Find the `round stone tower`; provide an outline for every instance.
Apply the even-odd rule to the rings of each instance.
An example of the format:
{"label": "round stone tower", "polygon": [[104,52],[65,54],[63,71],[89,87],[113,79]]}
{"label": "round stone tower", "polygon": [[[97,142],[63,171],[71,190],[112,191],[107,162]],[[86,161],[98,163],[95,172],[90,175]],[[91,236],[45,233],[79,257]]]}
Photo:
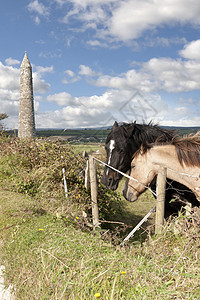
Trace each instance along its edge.
{"label": "round stone tower", "polygon": [[19,117],[18,134],[19,139],[32,138],[35,136],[35,124],[34,109],[33,94],[32,73],[32,68],[26,52],[25,53],[20,69],[20,89],[19,110]]}

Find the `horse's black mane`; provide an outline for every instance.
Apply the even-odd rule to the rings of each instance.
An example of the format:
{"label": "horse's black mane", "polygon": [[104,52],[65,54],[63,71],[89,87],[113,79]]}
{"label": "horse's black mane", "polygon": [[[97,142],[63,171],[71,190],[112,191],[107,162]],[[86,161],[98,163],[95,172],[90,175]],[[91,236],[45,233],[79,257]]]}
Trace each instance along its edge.
{"label": "horse's black mane", "polygon": [[134,144],[139,148],[143,142],[151,143],[155,142],[156,137],[161,142],[169,141],[172,140],[176,133],[176,131],[174,130],[167,130],[150,121],[147,125],[146,123],[140,124],[135,123],[137,122],[129,123],[121,123],[113,129],[111,131],[107,138],[106,143],[107,143],[113,138],[120,143],[122,142],[122,138],[128,139],[131,144],[131,140],[134,140]]}
{"label": "horse's black mane", "polygon": [[161,142],[171,141],[175,136],[176,135],[176,131],[174,130],[167,130],[163,128],[158,126],[157,124],[154,124],[151,122],[147,124],[136,124],[136,130],[139,131],[137,134],[134,134],[134,141],[139,143],[141,146],[141,143],[144,141],[148,141],[146,142],[151,143],[155,142],[155,136],[157,136],[156,140],[158,140]]}

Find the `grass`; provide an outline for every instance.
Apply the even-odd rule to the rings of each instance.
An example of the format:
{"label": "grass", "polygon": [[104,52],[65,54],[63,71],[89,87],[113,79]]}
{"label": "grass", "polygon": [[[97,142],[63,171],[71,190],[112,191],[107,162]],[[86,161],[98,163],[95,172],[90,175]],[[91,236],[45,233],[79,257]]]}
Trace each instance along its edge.
{"label": "grass", "polygon": [[95,152],[98,151],[102,151],[100,152],[104,153],[104,145],[102,144],[97,144],[93,143],[95,144],[76,144],[78,145],[72,144],[72,148],[73,147],[75,153],[81,153],[82,155],[83,151],[85,151],[90,154]]}
{"label": "grass", "polygon": [[190,228],[186,235],[174,234],[172,228],[167,227],[164,235],[152,238],[142,246],[131,244],[125,247],[116,246],[108,239],[104,240],[99,232],[87,232],[81,229],[78,218],[65,220],[52,214],[42,214],[38,212],[31,212],[31,207],[35,203],[30,203],[26,197],[18,198],[18,203],[26,208],[22,210],[14,204],[14,194],[10,193],[8,198],[16,208],[4,204],[2,210],[3,215],[7,215],[10,221],[3,225],[10,226],[14,222],[19,221],[15,226],[1,230],[1,239],[5,243],[1,249],[1,263],[5,264],[8,283],[13,283],[16,288],[15,294],[17,299],[95,299],[95,294],[99,293],[101,299],[199,299],[200,291],[199,282],[200,278],[198,252],[195,242],[199,242],[199,236]]}
{"label": "grass", "polygon": [[[20,152],[24,155],[24,148],[17,143],[9,153],[7,141],[5,145],[1,144],[0,193],[0,263],[6,266],[6,283],[14,285],[16,299],[46,300],[57,299],[75,299],[79,300],[94,299],[114,300],[121,299],[199,299],[200,293],[199,253],[200,242],[198,210],[191,217],[187,218],[181,215],[177,218],[173,218],[166,224],[162,235],[154,236],[148,226],[152,229],[153,219],[143,227],[125,247],[121,247],[119,243],[134,226],[155,203],[149,193],[145,193],[136,203],[130,203],[118,198],[114,200],[117,195],[100,187],[99,199],[100,205],[101,219],[124,222],[125,226],[111,226],[105,223],[102,230],[92,231],[87,225],[82,215],[83,208],[87,213],[87,218],[90,222],[90,206],[88,202],[88,196],[79,180],[79,171],[76,175],[66,172],[69,185],[69,198],[65,199],[62,183],[62,178],[59,174],[60,162],[56,159],[56,155],[63,155],[62,145],[54,147],[50,144],[40,150],[31,147],[34,156],[23,162]],[[67,154],[70,158],[63,162],[67,169],[69,161],[73,166],[80,166],[79,158],[69,148]],[[27,177],[34,182],[37,178],[36,190],[34,194]],[[29,164],[34,159],[35,164],[28,168]],[[21,193],[17,192],[20,186]],[[4,145],[7,150],[3,152]],[[41,154],[44,159],[40,161]],[[48,171],[51,164],[51,172]]]}

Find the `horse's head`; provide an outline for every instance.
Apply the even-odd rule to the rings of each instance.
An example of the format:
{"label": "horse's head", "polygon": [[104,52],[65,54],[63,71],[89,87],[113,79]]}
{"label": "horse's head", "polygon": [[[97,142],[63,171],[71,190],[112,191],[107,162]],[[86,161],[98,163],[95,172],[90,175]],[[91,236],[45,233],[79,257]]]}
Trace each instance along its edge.
{"label": "horse's head", "polygon": [[123,195],[128,201],[133,202],[137,200],[140,194],[142,194],[146,189],[152,182],[156,175],[156,174],[155,170],[152,170],[150,157],[149,159],[148,157],[148,153],[144,152],[140,149],[136,154],[134,158],[131,163],[131,169],[130,176],[134,178],[135,179],[127,179],[123,190]]}
{"label": "horse's head", "polygon": [[[106,140],[105,148],[107,155],[107,164],[122,172],[126,173],[130,169],[133,150],[130,148],[132,147],[130,137],[133,131],[134,123],[130,125],[128,124],[120,126],[115,122]],[[104,173],[102,177],[102,181],[104,185],[113,190],[117,189],[119,181],[123,176],[117,172],[106,166],[104,169]]]}

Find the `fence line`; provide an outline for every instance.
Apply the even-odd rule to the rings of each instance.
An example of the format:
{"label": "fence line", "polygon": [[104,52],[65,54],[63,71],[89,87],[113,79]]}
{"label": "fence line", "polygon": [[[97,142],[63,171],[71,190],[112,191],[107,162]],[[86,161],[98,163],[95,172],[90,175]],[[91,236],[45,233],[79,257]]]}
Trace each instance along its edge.
{"label": "fence line", "polygon": [[[136,179],[122,172],[91,155],[89,157],[89,168],[87,164],[87,167],[89,170],[89,175],[87,171],[87,177],[91,177],[94,160],[98,161],[98,162],[107,167],[119,173],[123,176],[129,179],[137,182],[142,185],[152,193],[157,199],[156,204],[138,224],[129,234],[123,241],[121,244],[122,245],[132,237],[136,231],[140,229],[141,226],[147,219],[152,213],[156,211],[155,228],[155,233],[157,234],[161,233],[164,223],[165,198],[166,179],[167,175],[167,167],[160,167],[157,178],[157,184],[156,193],[149,187],[140,182]],[[94,228],[100,224],[99,222],[97,198],[97,183],[96,186],[96,190],[92,188],[92,183],[90,182],[91,189],[92,207],[95,212],[93,218],[93,224]],[[194,176],[189,174],[183,173],[178,172],[168,167],[169,170],[177,173],[183,176],[191,176],[189,177],[199,178],[199,176]],[[96,171],[96,164],[94,170]],[[90,167],[91,164],[91,169]]]}
{"label": "fence line", "polygon": [[[91,198],[92,206],[93,230],[97,227],[100,227],[99,215],[97,199],[98,192],[97,189],[96,163],[94,162],[97,161],[106,166],[118,172],[122,175],[131,180],[133,180],[141,184],[139,181],[132,177],[120,171],[96,158],[91,155],[89,155],[89,160],[87,161],[86,172],[85,174],[87,178],[85,181],[86,182],[90,181]],[[137,230],[139,230],[142,225],[152,213],[156,211],[156,214],[160,214],[159,215],[156,219],[156,233],[160,233],[164,222],[165,190],[158,189],[156,193],[152,191],[149,187],[144,185],[147,189],[148,189],[156,196],[157,200],[156,206],[153,207],[149,212],[128,235],[121,244],[122,245],[132,237]],[[159,202],[161,198],[162,202],[159,207],[158,205],[158,201]],[[164,177],[163,181],[165,181],[167,177]],[[158,175],[158,180],[161,180],[159,176]],[[159,182],[156,184],[160,186]],[[166,175],[166,171],[165,169],[165,173]],[[89,162],[89,167],[88,165]],[[89,168],[89,173],[88,171]],[[158,230],[159,227],[159,232]]]}
{"label": "fence line", "polygon": [[[138,181],[138,180],[130,176],[125,173],[122,172],[109,165],[94,157],[94,159],[101,163],[102,164],[110,168],[119,173],[125,177],[126,177],[139,183],[144,186],[151,191],[154,196],[157,196],[156,193],[155,193],[147,186],[146,186]],[[168,167],[164,167],[166,166],[163,167],[173,172],[183,176],[186,176],[199,179],[200,177],[200,175],[196,176],[190,174],[179,172]]]}

